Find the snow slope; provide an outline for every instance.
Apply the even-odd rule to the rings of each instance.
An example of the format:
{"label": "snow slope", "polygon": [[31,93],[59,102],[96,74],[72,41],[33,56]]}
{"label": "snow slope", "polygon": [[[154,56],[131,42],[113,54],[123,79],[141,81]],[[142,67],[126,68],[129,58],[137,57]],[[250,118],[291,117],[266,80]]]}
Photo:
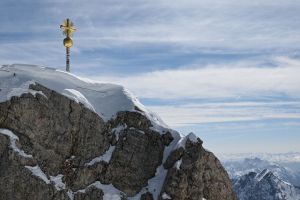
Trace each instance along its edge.
{"label": "snow slope", "polygon": [[7,101],[13,96],[19,96],[23,93],[31,93],[35,96],[36,92],[27,88],[32,83],[37,82],[70,98],[82,103],[88,108],[97,113],[100,117],[106,121],[112,118],[119,111],[136,111],[140,110],[153,122],[153,126],[168,128],[167,127],[158,116],[147,110],[128,90],[121,86],[115,84],[95,82],[84,78],[84,79],[67,72],[51,68],[31,65],[23,65],[16,64],[12,65],[5,65],[0,68],[0,102]]}

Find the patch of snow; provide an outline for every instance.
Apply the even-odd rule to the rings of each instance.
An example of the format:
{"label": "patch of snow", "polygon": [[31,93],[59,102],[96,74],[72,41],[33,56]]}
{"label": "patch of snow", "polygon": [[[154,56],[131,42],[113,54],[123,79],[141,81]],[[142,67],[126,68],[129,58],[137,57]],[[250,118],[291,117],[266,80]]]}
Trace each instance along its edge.
{"label": "patch of snow", "polygon": [[103,199],[104,200],[121,200],[121,198],[122,192],[114,187],[112,184],[106,185],[102,184],[98,181],[93,185],[97,188],[102,190],[104,194]]}
{"label": "patch of snow", "polygon": [[67,194],[70,200],[74,200],[74,192],[70,190],[69,191],[68,189]]}
{"label": "patch of snow", "polygon": [[18,87],[11,87],[6,96],[6,100],[10,100],[11,98],[11,97],[15,96],[19,97],[23,94],[25,93],[29,93],[33,95],[34,96],[36,96],[36,94],[39,94],[45,97],[46,98],[47,98],[45,94],[44,95],[42,91],[37,91],[30,89],[29,90],[29,85],[34,84],[36,83],[33,81],[27,81],[25,82]]}
{"label": "patch of snow", "polygon": [[176,161],[174,165],[178,171],[179,169],[180,171],[180,167],[182,163],[182,159],[181,159],[177,161]]}
{"label": "patch of snow", "polygon": [[136,127],[131,127],[128,129],[132,130],[136,130],[134,131],[138,132],[142,134],[145,134],[145,132],[141,130],[134,128]]}
{"label": "patch of snow", "polygon": [[38,165],[37,165],[33,167],[31,166],[26,166],[24,167],[31,171],[32,174],[37,177],[44,181],[46,184],[50,184],[50,180],[48,179],[46,175],[41,169]]}
{"label": "patch of snow", "polygon": [[[53,184],[56,190],[58,191],[66,189],[66,185],[64,184],[62,180],[63,176],[62,174],[58,174],[57,176],[50,176],[50,179],[48,179],[47,175],[44,173],[38,165],[37,165],[33,167],[31,166],[25,166],[26,169],[30,170],[33,175],[39,178],[45,182],[47,184]],[[72,193],[71,191],[68,191],[68,195]],[[69,195],[70,199],[72,199],[74,198],[71,198]]]}
{"label": "patch of snow", "polygon": [[118,126],[112,129],[112,132],[116,137],[117,142],[119,140],[119,136],[120,132],[126,129],[127,127],[127,125],[126,124],[122,125],[124,124],[120,125],[118,125]]}
{"label": "patch of snow", "polygon": [[162,199],[172,199],[168,194],[164,192],[162,195]]}
{"label": "patch of snow", "polygon": [[16,142],[17,141],[19,140],[18,136],[17,136],[11,131],[7,129],[0,129],[0,133],[9,137],[10,139],[10,146],[14,152],[15,152],[19,155],[26,158],[32,158],[32,155],[27,154],[22,150],[17,147]]}
{"label": "patch of snow", "polygon": [[113,152],[114,152],[115,148],[115,146],[110,146],[108,150],[102,155],[98,157],[95,158],[88,163],[84,164],[87,166],[90,166],[95,164],[96,163],[103,161],[104,161],[109,163]]}
{"label": "patch of snow", "polygon": [[51,181],[54,185],[56,189],[56,190],[60,191],[59,190],[67,189],[66,188],[65,182],[64,184],[62,180],[63,176],[64,175],[60,174],[56,176],[50,176],[50,179]]}

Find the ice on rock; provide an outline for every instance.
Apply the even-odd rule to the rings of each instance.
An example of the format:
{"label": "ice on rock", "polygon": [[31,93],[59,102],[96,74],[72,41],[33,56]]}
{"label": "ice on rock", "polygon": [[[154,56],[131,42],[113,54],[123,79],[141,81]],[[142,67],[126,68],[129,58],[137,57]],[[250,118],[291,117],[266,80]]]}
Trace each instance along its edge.
{"label": "ice on rock", "polygon": [[94,164],[99,162],[104,161],[109,163],[113,152],[115,150],[115,146],[110,146],[108,150],[102,155],[98,157],[95,158],[85,165],[88,166],[94,165]]}
{"label": "ice on rock", "polygon": [[64,184],[62,180],[63,176],[64,175],[60,174],[56,176],[50,176],[50,179],[53,184],[54,182],[54,185],[56,189],[57,190],[61,190],[66,189],[66,187],[65,182]]}
{"label": "ice on rock", "polygon": [[167,200],[171,200],[172,199],[167,193],[163,193],[162,195],[162,199]]}
{"label": "ice on rock", "polygon": [[30,155],[26,153],[22,150],[17,147],[16,141],[20,140],[19,139],[18,136],[17,136],[11,131],[7,129],[0,129],[0,134],[2,134],[8,136],[10,140],[10,146],[14,152],[15,152],[21,156],[27,158],[32,158],[32,155]]}
{"label": "ice on rock", "polygon": [[24,167],[31,171],[32,174],[37,177],[44,181],[46,184],[50,184],[50,181],[45,174],[38,165],[33,167],[31,166],[26,166]]}

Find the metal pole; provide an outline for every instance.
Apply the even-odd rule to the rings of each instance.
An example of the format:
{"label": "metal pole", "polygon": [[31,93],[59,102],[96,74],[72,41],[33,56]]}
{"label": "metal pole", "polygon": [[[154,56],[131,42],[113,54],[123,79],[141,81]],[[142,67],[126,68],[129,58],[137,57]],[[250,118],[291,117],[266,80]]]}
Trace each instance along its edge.
{"label": "metal pole", "polygon": [[66,71],[69,72],[70,72],[70,48],[68,47],[66,47]]}

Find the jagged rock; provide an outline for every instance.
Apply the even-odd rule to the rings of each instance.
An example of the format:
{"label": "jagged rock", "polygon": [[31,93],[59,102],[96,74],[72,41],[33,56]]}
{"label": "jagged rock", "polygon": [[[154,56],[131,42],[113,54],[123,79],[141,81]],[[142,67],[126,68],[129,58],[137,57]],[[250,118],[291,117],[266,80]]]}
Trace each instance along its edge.
{"label": "jagged rock", "polygon": [[146,132],[142,133],[138,130],[134,128],[130,128],[123,132],[121,135],[107,170],[106,176],[109,182],[113,183],[114,186],[128,194],[130,196],[134,195],[147,184],[147,180],[154,176],[157,168],[161,163],[163,154],[164,146],[162,142],[160,134],[152,131],[151,133]]}
{"label": "jagged rock", "polygon": [[181,148],[176,149],[173,151],[171,153],[167,159],[164,164],[164,168],[167,169],[169,169],[174,166],[175,162],[179,160],[179,158],[180,160],[184,152],[184,148],[183,147],[179,147]]}
{"label": "jagged rock", "polygon": [[[132,197],[141,191],[145,192],[149,180],[156,175],[158,167],[162,165],[165,149],[172,146],[173,142],[178,142],[169,131],[160,132],[152,127],[151,122],[140,108],[133,111],[119,111],[115,117],[108,121],[104,121],[99,115],[87,108],[83,104],[78,103],[59,93],[49,89],[37,83],[30,85],[30,90],[43,92],[34,94],[26,93],[18,97],[13,97],[8,101],[0,103],[0,127],[13,131],[19,138],[17,146],[33,157],[25,158],[19,155],[11,147],[10,141],[7,136],[0,135],[0,199],[13,200],[45,200],[62,200],[69,199],[68,192],[74,195],[74,200],[87,200],[102,199],[106,192],[90,184],[97,181],[107,185],[111,184],[115,192],[120,191],[120,196]],[[204,197],[210,200],[235,200],[228,176],[215,156],[202,147],[202,142],[199,138],[197,142],[188,140],[184,147],[173,151],[164,164],[166,175],[161,193],[165,192],[174,199],[183,200],[200,199]],[[25,166],[39,166],[45,174],[43,178],[31,173]],[[140,196],[144,200],[150,200],[155,199],[150,191]],[[174,165],[180,159],[181,163],[178,169]],[[56,176],[56,182],[51,179]],[[113,131],[121,127],[118,132]],[[96,157],[98,161],[92,162]],[[113,152],[108,151],[113,147]],[[62,178],[57,181],[57,176]]]}
{"label": "jagged rock", "polygon": [[76,191],[85,188],[89,185],[98,180],[101,180],[101,182],[105,183],[104,175],[105,175],[107,168],[107,163],[106,163],[102,161],[102,162],[94,164],[95,165],[84,167],[85,168],[80,168],[75,171],[76,174],[75,175],[71,182],[69,184],[72,188],[73,191]]}
{"label": "jagged rock", "polygon": [[[187,139],[185,147],[183,154],[181,158],[182,160],[179,169],[175,167],[169,169],[167,177],[163,188],[161,194],[165,193],[169,195],[173,200],[197,200],[203,198],[211,200],[217,200],[222,199],[233,200],[237,199],[232,189],[231,183],[226,172],[217,159],[212,153],[205,150],[202,146],[202,141],[193,142]],[[181,150],[176,150],[170,154],[170,157],[180,157],[174,155],[180,155]],[[175,159],[169,159],[172,160],[177,160]]]}
{"label": "jagged rock", "polygon": [[206,151],[204,155],[204,160],[205,166],[203,174],[204,188],[203,193],[205,198],[208,199],[237,199],[232,187],[231,181],[228,180],[228,175],[226,171],[223,167],[220,162],[215,156],[213,153],[209,152]]}

